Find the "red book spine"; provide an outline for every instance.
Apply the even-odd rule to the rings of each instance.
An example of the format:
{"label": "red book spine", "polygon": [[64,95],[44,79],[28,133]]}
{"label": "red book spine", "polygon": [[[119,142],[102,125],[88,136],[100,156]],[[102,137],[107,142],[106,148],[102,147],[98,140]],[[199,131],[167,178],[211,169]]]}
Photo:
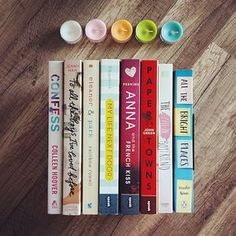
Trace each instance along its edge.
{"label": "red book spine", "polygon": [[157,166],[156,168],[157,162],[157,112],[158,102],[157,89],[158,85],[157,70],[158,60],[143,60],[141,63],[141,103],[141,213],[146,214],[155,214],[157,211],[157,191],[156,180],[157,172],[156,174]]}

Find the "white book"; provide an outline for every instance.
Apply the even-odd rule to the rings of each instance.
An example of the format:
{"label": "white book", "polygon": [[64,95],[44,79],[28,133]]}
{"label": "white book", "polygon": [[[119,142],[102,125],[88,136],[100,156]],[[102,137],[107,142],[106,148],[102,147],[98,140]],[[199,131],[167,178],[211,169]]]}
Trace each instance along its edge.
{"label": "white book", "polygon": [[82,170],[81,166],[82,150],[82,62],[79,60],[69,60],[65,61],[64,74],[65,72],[64,83],[64,147],[63,178],[63,215],[81,215],[81,182]]}
{"label": "white book", "polygon": [[173,213],[173,64],[159,64],[159,117],[159,151],[158,155],[159,159],[159,204],[158,208],[160,213]]}
{"label": "white book", "polygon": [[62,110],[63,96],[63,61],[49,61],[49,99],[48,122],[48,214],[61,214],[62,202],[62,160],[63,156],[62,149],[63,151],[62,142],[63,138],[62,134],[63,124],[62,126],[63,114]]}
{"label": "white book", "polygon": [[99,159],[99,78],[99,60],[85,60],[83,63],[83,86],[84,90],[83,95],[83,186],[82,197],[83,201],[82,206],[82,210],[83,214],[98,214],[98,181]]}

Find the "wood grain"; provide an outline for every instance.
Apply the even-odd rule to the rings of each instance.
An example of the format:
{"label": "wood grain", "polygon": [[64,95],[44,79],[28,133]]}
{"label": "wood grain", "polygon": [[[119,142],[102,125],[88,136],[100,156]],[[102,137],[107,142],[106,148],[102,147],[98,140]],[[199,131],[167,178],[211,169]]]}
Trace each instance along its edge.
{"label": "wood grain", "polygon": [[[0,115],[0,174],[0,235],[130,235],[232,235],[236,235],[236,89],[235,75],[236,71],[236,2],[232,0],[84,0],[77,1],[67,0],[35,1],[31,0],[10,0],[1,2],[0,9]],[[194,68],[194,80],[195,138],[195,213],[190,215],[184,214],[121,216],[89,216],[71,217],[47,215],[47,101],[48,60],[59,59],[76,59],[125,58],[158,58],[161,63],[173,63],[175,68]],[[67,45],[59,38],[58,29],[66,19],[76,19],[84,26],[89,19],[99,17],[109,26],[118,18],[128,18],[134,25],[143,18],[151,18],[161,25],[170,19],[180,20],[184,27],[184,37],[180,42],[171,46],[166,46],[158,39],[151,44],[144,45],[137,42],[134,37],[126,44],[115,44],[109,35],[103,43],[94,45],[85,38],[75,46]]]}

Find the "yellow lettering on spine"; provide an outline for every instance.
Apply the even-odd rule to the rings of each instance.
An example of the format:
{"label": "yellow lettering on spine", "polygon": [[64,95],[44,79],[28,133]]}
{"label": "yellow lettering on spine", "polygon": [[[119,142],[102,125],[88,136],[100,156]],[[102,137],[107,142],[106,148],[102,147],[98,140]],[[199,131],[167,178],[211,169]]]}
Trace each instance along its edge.
{"label": "yellow lettering on spine", "polygon": [[114,103],[112,99],[107,99],[106,102],[105,112],[106,116],[105,125],[105,177],[107,181],[112,181],[113,179],[113,173],[114,165],[113,167],[114,161],[113,163],[114,156],[113,158],[114,140]]}

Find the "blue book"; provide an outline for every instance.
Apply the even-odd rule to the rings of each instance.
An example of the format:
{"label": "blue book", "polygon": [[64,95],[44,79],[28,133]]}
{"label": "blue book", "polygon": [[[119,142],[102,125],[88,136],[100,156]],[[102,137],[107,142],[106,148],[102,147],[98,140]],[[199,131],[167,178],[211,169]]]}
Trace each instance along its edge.
{"label": "blue book", "polygon": [[120,82],[120,59],[101,59],[101,69],[100,100],[100,175],[99,198],[99,214],[106,215],[117,215],[119,212],[119,104]]}
{"label": "blue book", "polygon": [[185,213],[192,213],[194,208],[194,181],[193,179],[194,175],[193,156],[194,158],[193,147],[193,81],[193,74],[192,70],[176,70],[174,74],[174,208],[176,212]]}

